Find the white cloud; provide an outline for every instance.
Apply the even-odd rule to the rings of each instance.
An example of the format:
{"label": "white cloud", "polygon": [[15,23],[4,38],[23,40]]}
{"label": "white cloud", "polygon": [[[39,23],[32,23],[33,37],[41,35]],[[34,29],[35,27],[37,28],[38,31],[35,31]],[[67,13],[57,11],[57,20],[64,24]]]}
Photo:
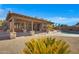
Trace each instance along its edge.
{"label": "white cloud", "polygon": [[1,8],[0,9],[0,15],[4,13],[5,10]]}
{"label": "white cloud", "polygon": [[0,4],[0,9],[2,6],[2,4]]}
{"label": "white cloud", "polygon": [[5,10],[1,8],[0,9],[0,20],[4,19],[5,17]]}
{"label": "white cloud", "polygon": [[71,13],[75,11],[73,10],[68,10],[68,12],[72,12]]}
{"label": "white cloud", "polygon": [[76,10],[70,9],[68,10],[64,10],[65,13],[72,13],[76,12]]}
{"label": "white cloud", "polygon": [[4,10],[3,8],[2,10],[2,4],[0,4],[0,16],[3,14]]}
{"label": "white cloud", "polygon": [[79,18],[73,18],[75,17],[70,18],[64,17],[54,17],[50,18],[47,18],[53,22],[60,24],[65,24],[72,25],[77,23],[78,21],[79,23]]}
{"label": "white cloud", "polygon": [[6,10],[12,12],[12,9],[10,8],[6,8]]}
{"label": "white cloud", "polygon": [[8,12],[8,11],[12,11],[12,9],[10,8],[0,8],[0,19],[5,19]]}

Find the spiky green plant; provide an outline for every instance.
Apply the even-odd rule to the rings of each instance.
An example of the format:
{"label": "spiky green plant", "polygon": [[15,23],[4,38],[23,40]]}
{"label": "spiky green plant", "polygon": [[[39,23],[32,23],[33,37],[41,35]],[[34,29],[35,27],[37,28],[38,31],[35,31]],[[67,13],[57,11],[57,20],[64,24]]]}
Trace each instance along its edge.
{"label": "spiky green plant", "polygon": [[66,42],[62,40],[58,40],[54,38],[50,37],[42,37],[38,39],[33,39],[25,43],[25,48],[23,49],[23,53],[28,54],[65,54],[70,52],[69,47],[69,46]]}

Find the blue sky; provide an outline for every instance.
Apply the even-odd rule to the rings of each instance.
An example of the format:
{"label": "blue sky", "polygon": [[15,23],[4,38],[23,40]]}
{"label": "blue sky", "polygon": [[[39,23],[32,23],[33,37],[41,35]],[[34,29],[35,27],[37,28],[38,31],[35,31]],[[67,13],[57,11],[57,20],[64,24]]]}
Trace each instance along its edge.
{"label": "blue sky", "polygon": [[77,4],[0,4],[0,19],[5,19],[8,12],[9,11],[16,13],[17,13],[30,16],[41,18],[43,18],[50,21],[54,22],[58,24],[64,24],[73,25],[77,23],[78,21],[79,23],[79,5]]}

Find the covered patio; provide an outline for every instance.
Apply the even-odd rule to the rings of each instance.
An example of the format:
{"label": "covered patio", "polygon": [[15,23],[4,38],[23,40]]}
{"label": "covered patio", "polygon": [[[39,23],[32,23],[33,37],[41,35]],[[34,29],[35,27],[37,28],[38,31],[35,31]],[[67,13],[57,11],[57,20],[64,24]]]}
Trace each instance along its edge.
{"label": "covered patio", "polygon": [[[24,16],[24,15],[20,15],[20,14],[12,13],[10,12],[8,14],[6,18],[6,21],[8,26],[8,29],[6,29],[10,31],[10,33],[14,33],[14,34],[18,32],[20,32],[20,33],[31,33],[33,35],[34,33],[45,32],[47,31],[47,26],[49,24],[53,25],[53,23],[43,19],[35,18],[36,17]],[[16,32],[14,33],[14,32]],[[13,34],[12,34],[13,35]]]}

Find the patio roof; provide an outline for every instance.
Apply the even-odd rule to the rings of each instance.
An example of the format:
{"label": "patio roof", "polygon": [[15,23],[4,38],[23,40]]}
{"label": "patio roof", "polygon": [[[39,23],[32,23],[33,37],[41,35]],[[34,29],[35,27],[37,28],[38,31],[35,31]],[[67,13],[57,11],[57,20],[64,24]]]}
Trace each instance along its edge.
{"label": "patio roof", "polygon": [[19,17],[28,18],[33,20],[37,20],[49,23],[54,24],[53,22],[48,21],[45,19],[35,17],[27,16],[21,14],[13,13],[9,12],[7,15],[6,19],[7,21],[10,17],[15,16]]}

